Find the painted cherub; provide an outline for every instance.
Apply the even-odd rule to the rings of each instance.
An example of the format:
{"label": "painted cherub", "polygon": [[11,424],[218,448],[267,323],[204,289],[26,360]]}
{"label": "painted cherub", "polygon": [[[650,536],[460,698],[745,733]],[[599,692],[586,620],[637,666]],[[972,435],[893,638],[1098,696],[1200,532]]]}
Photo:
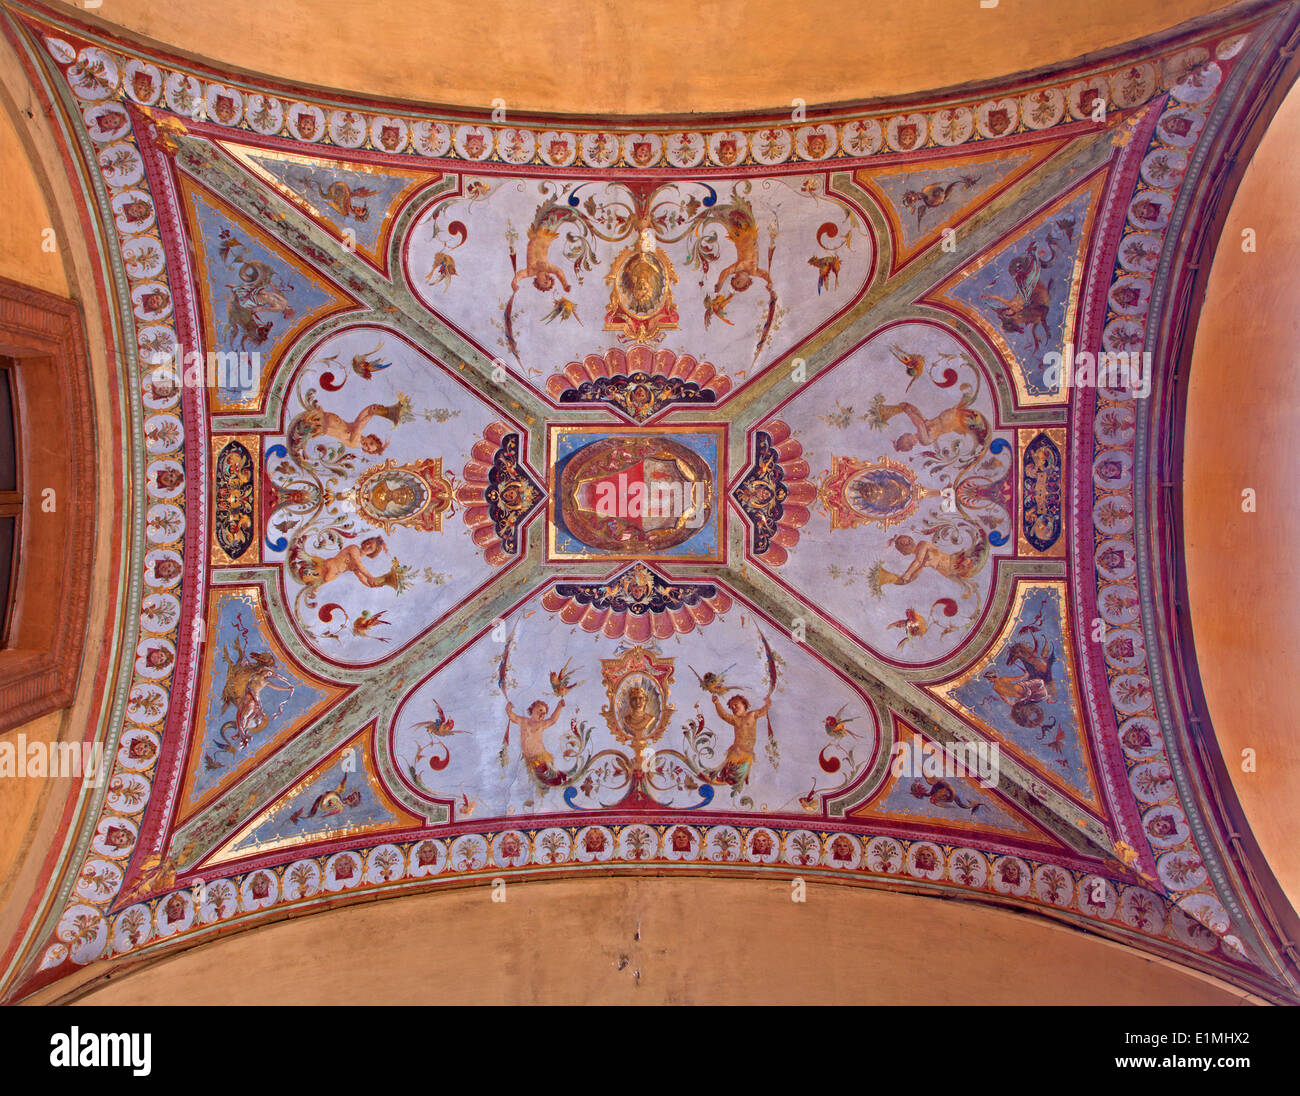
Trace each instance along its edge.
{"label": "painted cherub", "polygon": [[564,224],[577,219],[577,214],[552,197],[541,205],[527,231],[527,241],[524,267],[516,272],[511,283],[512,293],[529,280],[540,293],[550,291],[558,281],[564,292],[571,292],[571,287],[562,269],[550,260],[550,248],[560,236],[560,231]]}
{"label": "painted cherub", "polygon": [[989,553],[988,538],[981,531],[977,542],[969,548],[954,552],[945,551],[926,539],[918,541],[906,534],[899,534],[889,541],[901,554],[913,557],[903,574],[895,574],[883,568],[877,569],[878,585],[906,585],[918,578],[925,569],[929,568],[959,584],[963,591],[963,598],[969,597],[978,590],[974,579],[986,563]]}
{"label": "painted cherub", "polygon": [[332,557],[322,557],[307,553],[300,538],[289,551],[289,571],[296,581],[308,587],[318,587],[334,580],[347,573],[352,573],[365,587],[376,588],[395,585],[396,579],[392,570],[381,576],[370,574],[364,560],[377,558],[386,548],[384,540],[378,536],[364,538],[360,545],[348,545]]}
{"label": "painted cherub", "polygon": [[330,437],[340,442],[348,449],[360,449],[367,454],[378,455],[386,449],[387,443],[375,433],[361,433],[375,416],[381,416],[396,424],[400,414],[400,405],[389,406],[376,403],[364,407],[351,422],[337,414],[318,407],[312,407],[296,417],[290,425],[287,437],[289,450],[297,456],[301,454],[306,443],[315,438]]}
{"label": "painted cherub", "polygon": [[520,726],[521,746],[524,760],[530,771],[539,782],[548,787],[559,786],[566,781],[568,775],[556,769],[551,753],[545,747],[542,734],[556,723],[566,702],[562,696],[557,703],[553,712],[549,712],[549,705],[543,700],[539,699],[530,704],[525,715],[519,715],[507,699],[506,712],[508,720]]}
{"label": "painted cherub", "polygon": [[749,702],[743,695],[735,693],[727,701],[727,711],[722,706],[717,695],[710,695],[718,715],[734,729],[734,737],[721,765],[705,774],[713,783],[726,784],[737,790],[746,783],[754,761],[758,719],[767,714],[771,705],[770,693],[760,708],[752,709]]}
{"label": "painted cherub", "polygon": [[901,434],[893,443],[898,452],[908,452],[919,444],[928,446],[936,444],[941,436],[949,434],[972,438],[975,443],[975,452],[981,452],[988,444],[990,429],[987,418],[969,405],[974,393],[967,392],[957,405],[945,409],[932,418],[926,418],[915,405],[907,402],[887,404],[878,396],[872,411],[873,422],[881,428],[897,415],[904,415],[914,424],[915,431]]}

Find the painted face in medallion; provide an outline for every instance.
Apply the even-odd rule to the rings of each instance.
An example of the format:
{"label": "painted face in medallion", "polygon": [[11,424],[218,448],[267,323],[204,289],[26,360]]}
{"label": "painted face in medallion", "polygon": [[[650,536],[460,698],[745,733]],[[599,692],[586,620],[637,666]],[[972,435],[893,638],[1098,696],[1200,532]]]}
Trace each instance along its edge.
{"label": "painted face in medallion", "polygon": [[424,493],[414,478],[399,474],[394,474],[376,479],[363,494],[363,506],[378,516],[392,521],[408,517],[420,507]]}
{"label": "painted face in medallion", "polygon": [[912,503],[912,482],[900,472],[885,468],[874,468],[856,477],[850,484],[848,495],[850,503],[863,514],[872,518],[892,517]]}
{"label": "painted face in medallion", "polygon": [[631,312],[639,316],[648,316],[654,314],[662,303],[665,285],[664,273],[653,253],[639,251],[626,262],[619,278],[620,296],[625,307]]}
{"label": "painted face in medallion", "polygon": [[564,524],[577,539],[593,548],[624,553],[664,550],[687,541],[709,520],[712,512],[713,475],[706,461],[690,448],[665,437],[649,435],[599,440],[579,449],[567,462],[560,477],[560,505]]}

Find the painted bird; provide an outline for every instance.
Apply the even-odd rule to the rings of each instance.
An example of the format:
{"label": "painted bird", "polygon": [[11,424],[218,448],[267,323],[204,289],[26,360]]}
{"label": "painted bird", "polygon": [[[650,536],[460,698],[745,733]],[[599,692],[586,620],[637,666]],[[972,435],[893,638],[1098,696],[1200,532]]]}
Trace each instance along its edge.
{"label": "painted bird", "polygon": [[830,277],[834,276],[836,289],[838,286],[838,277],[841,265],[841,261],[839,255],[825,255],[808,258],[808,263],[816,268],[819,272],[817,287],[818,296],[827,285]]}
{"label": "painted bird", "polygon": [[826,716],[824,720],[824,727],[827,734],[834,738],[841,738],[847,735],[857,738],[862,738],[847,727],[848,723],[854,721],[859,717],[844,718],[844,713],[848,705],[844,705],[833,715]]}
{"label": "painted bird", "polygon": [[433,265],[426,282],[430,285],[444,284],[444,292],[449,288],[451,278],[457,274],[456,266],[453,258],[446,251],[440,251],[434,256]]}
{"label": "painted bird", "polygon": [[423,721],[413,724],[415,728],[439,737],[444,737],[454,734],[469,733],[463,730],[459,731],[454,729],[454,720],[447,718],[443,710],[435,699],[434,706],[439,713],[436,719]]}
{"label": "painted bird", "polygon": [[978,178],[968,175],[964,175],[947,183],[937,182],[924,186],[917,190],[909,190],[904,194],[903,203],[908,209],[915,209],[918,229],[920,228],[923,216],[927,211],[945,205],[958,185],[968,189],[978,183]]}
{"label": "painted bird", "polygon": [[557,318],[562,321],[572,318],[578,321],[579,326],[583,326],[580,318],[577,314],[575,303],[566,297],[556,297],[553,302],[552,310],[544,317],[542,322],[549,323]]}
{"label": "painted bird", "polygon": [[721,673],[707,672],[702,676],[690,666],[700,685],[705,691],[717,696],[726,691],[727,687],[724,679],[725,671]]}
{"label": "painted bird", "polygon": [[816,793],[816,784],[815,780],[808,794],[798,798],[798,802],[803,810],[809,813],[817,813],[820,809],[820,800]]}
{"label": "painted bird", "polygon": [[[353,634],[359,637],[369,636],[371,629],[381,624],[386,625],[390,623],[383,618],[386,610],[376,613],[372,613],[368,610],[362,610],[353,622],[351,630]],[[372,636],[382,642],[390,642],[386,638],[379,636]]]}
{"label": "painted bird", "polygon": [[711,319],[715,317],[729,325],[734,326],[733,322],[726,318],[725,311],[734,296],[734,293],[723,294],[719,293],[712,296],[706,295],[703,302],[705,310],[704,321],[706,330],[710,325]]}
{"label": "painted bird", "polygon": [[571,680],[572,675],[569,669],[570,658],[559,671],[549,671],[550,683],[554,694],[563,697],[568,690],[578,687]]}
{"label": "painted bird", "polygon": [[905,618],[889,623],[888,628],[900,627],[904,629],[904,637],[899,642],[898,647],[902,647],[908,642],[924,635],[928,629],[928,624],[926,620],[916,609],[908,607],[905,611]]}
{"label": "painted bird", "polygon": [[906,372],[910,379],[907,389],[921,376],[926,364],[923,355],[908,353],[896,344],[891,344],[891,351],[894,355],[905,367]]}
{"label": "painted bird", "polygon": [[371,355],[376,353],[382,348],[378,345],[375,350],[359,355],[354,356],[351,363],[352,369],[365,380],[371,379],[374,373],[391,366],[392,362],[381,362],[376,358],[372,360]]}

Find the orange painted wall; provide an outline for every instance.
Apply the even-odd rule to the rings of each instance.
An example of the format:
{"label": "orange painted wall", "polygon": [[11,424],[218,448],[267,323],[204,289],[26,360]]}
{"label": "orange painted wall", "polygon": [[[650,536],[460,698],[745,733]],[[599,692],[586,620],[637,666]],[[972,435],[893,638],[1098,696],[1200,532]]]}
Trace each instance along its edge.
{"label": "orange painted wall", "polygon": [[43,249],[44,231],[53,224],[44,196],[44,186],[38,179],[12,120],[4,109],[0,106],[0,166],[4,181],[4,211],[0,218],[0,275],[67,297],[69,292],[60,253]]}
{"label": "orange painted wall", "polygon": [[[66,779],[13,778],[0,780],[0,951],[23,926],[27,902],[36,888],[38,874],[55,828],[57,810],[76,789],[74,780]],[[39,743],[43,748],[62,737],[64,713],[60,711],[48,714],[5,734],[5,740],[17,743],[20,733],[27,744]]]}
{"label": "orange painted wall", "polygon": [[[8,112],[0,105],[0,163],[3,167],[5,206],[0,221],[0,274],[63,296],[69,293],[60,253],[42,250],[42,231],[53,224],[41,182]],[[73,789],[72,782],[31,779],[0,779],[0,951],[21,926],[25,905],[35,887],[37,871],[53,834],[51,818],[43,829],[41,823],[53,798],[56,809]],[[60,739],[64,721],[63,712],[54,712],[6,734],[15,741],[21,732],[28,742],[46,743]]]}
{"label": "orange painted wall", "polygon": [[[1292,598],[1300,573],[1295,547],[1300,536],[1297,478],[1300,468],[1300,212],[1300,168],[1295,151],[1300,141],[1300,93],[1293,89],[1265,135],[1239,187],[1213,264],[1190,371],[1184,467],[1186,556],[1190,606],[1199,666],[1210,714],[1237,793],[1257,841],[1293,906],[1300,906],[1300,764],[1296,726],[1300,710],[1300,622]],[[1242,750],[1256,750],[1257,771],[1242,771]],[[1242,232],[1251,227],[1256,232],[1256,252],[1242,250]],[[1243,489],[1256,491],[1256,512],[1242,512]]]}
{"label": "orange painted wall", "polygon": [[982,8],[977,0],[823,0],[810,5],[782,0],[661,0],[653,4],[616,0],[560,0],[522,5],[513,0],[420,0],[370,0],[277,0],[273,3],[178,4],[170,0],[112,0],[94,11],[72,3],[58,4],[238,70],[271,73],[292,82],[486,109],[499,97],[509,109],[573,112],[581,115],[671,113],[783,108],[799,98],[809,105],[899,95],[1000,77],[1121,44],[1231,5],[1223,0],[1162,0],[1158,3],[1093,0],[1083,8],[1065,7],[1056,0],[1000,0],[996,7]]}

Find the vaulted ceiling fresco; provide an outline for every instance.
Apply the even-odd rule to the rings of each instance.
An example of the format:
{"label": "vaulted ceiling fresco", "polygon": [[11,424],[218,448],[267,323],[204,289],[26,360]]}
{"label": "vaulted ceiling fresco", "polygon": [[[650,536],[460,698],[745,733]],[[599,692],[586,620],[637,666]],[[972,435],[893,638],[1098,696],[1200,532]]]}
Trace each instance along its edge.
{"label": "vaulted ceiling fresco", "polygon": [[[670,124],[440,113],[231,78],[18,4],[5,27],[60,128],[120,321],[114,356],[133,500],[121,527],[131,573],[100,734],[113,758],[6,978],[18,995],[98,959],[131,962],[181,943],[375,894],[590,871],[698,872],[894,888],[1022,908],[1203,970],[1275,1001],[1300,992],[1213,806],[1176,682],[1157,456],[1167,439],[1187,248],[1217,197],[1217,159],[1270,87],[1290,22],[1274,12],[1226,19],[1092,62],[926,101]],[[971,767],[908,765],[943,747]],[[1135,370],[1097,378],[1094,358],[1105,351]]]}

